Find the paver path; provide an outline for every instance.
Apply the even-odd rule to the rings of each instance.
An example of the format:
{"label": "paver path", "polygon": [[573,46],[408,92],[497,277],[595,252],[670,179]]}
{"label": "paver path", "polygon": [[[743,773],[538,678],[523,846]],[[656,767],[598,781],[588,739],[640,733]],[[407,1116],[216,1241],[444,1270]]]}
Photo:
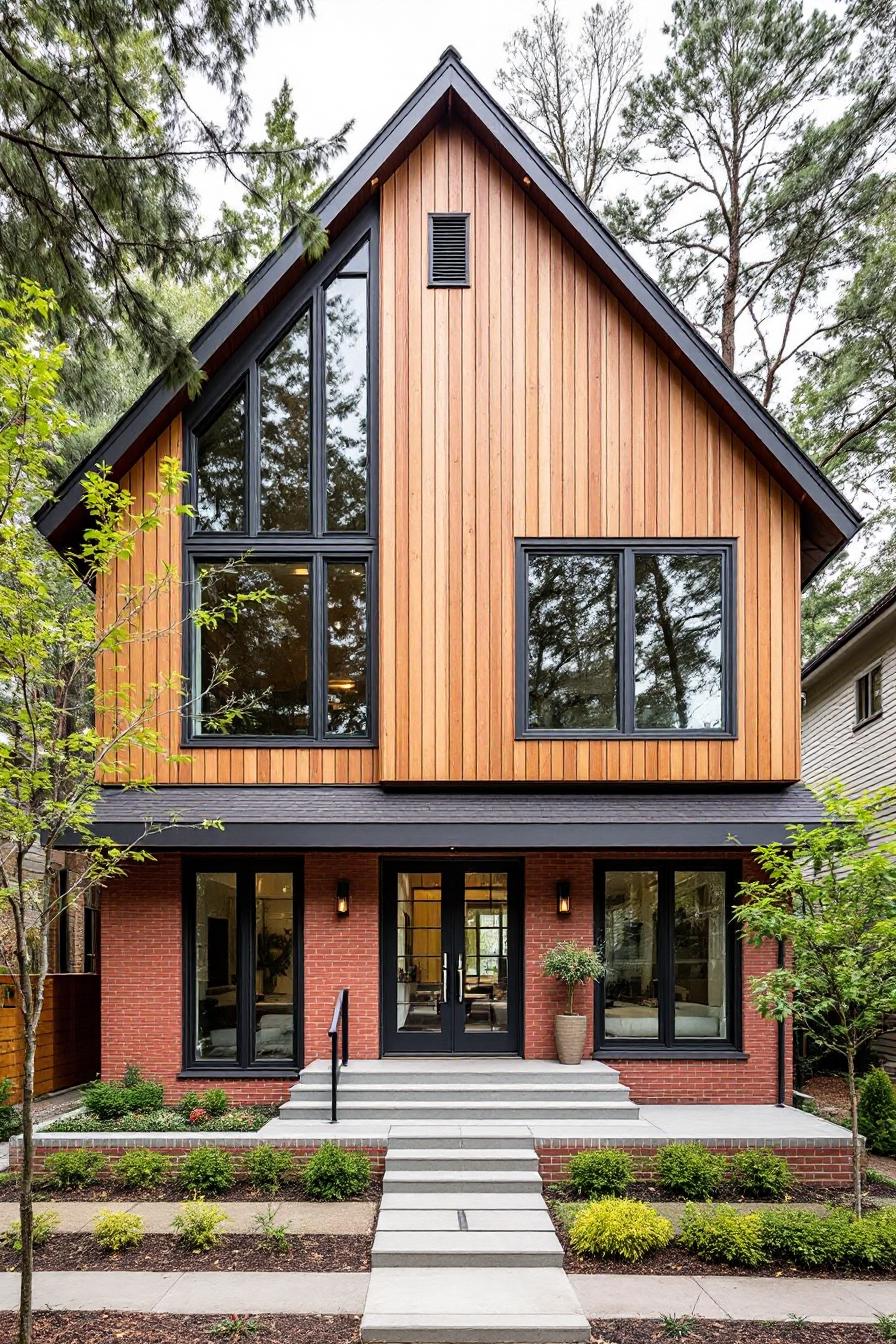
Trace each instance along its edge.
{"label": "paver path", "polygon": [[[225,1234],[257,1234],[256,1217],[271,1208],[278,1223],[285,1224],[289,1232],[295,1234],[366,1235],[372,1230],[376,1205],[372,1203],[352,1202],[324,1204],[318,1202],[274,1200],[268,1202],[214,1201],[227,1216],[229,1221],[221,1228]],[[35,1211],[52,1210],[59,1218],[58,1229],[60,1233],[91,1231],[97,1215],[109,1211],[135,1213],[142,1217],[146,1234],[171,1233],[173,1220],[181,1208],[181,1204],[158,1201],[110,1200],[101,1202],[53,1201],[35,1201]],[[0,1234],[19,1218],[18,1204],[0,1204]]]}

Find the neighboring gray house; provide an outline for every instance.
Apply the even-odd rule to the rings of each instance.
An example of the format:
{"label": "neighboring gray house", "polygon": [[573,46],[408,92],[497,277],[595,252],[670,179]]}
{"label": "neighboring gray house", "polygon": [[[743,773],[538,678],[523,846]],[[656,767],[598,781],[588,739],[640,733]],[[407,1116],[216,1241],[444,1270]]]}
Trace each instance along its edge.
{"label": "neighboring gray house", "polygon": [[[891,589],[803,667],[802,780],[810,786],[839,778],[853,795],[896,783],[896,588]],[[892,1075],[896,1077],[896,1024],[881,1040],[878,1051]],[[896,800],[884,812],[896,821]]]}

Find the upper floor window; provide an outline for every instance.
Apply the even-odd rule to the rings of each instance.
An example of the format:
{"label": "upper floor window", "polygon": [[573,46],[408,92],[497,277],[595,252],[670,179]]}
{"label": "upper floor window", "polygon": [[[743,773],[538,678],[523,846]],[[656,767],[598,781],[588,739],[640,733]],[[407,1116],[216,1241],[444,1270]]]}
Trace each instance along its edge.
{"label": "upper floor window", "polygon": [[[370,663],[373,562],[370,413],[373,361],[370,334],[375,328],[375,287],[370,258],[375,254],[376,222],[370,216],[342,240],[342,256],[325,255],[210,383],[188,419],[194,516],[184,543],[194,606],[224,608],[238,616],[197,627],[191,643],[189,737],[244,744],[252,739],[340,745],[372,740]],[[235,701],[241,708],[235,719],[228,714]],[[245,600],[264,591],[264,601]]]}
{"label": "upper floor window", "polygon": [[518,544],[519,630],[524,646],[518,650],[518,731],[521,736],[688,735],[730,735],[733,731],[733,656],[732,543],[663,542],[642,543],[555,541]]}
{"label": "upper floor window", "polygon": [[855,727],[857,728],[881,716],[883,711],[882,702],[882,666],[879,664],[867,671],[855,681]]}

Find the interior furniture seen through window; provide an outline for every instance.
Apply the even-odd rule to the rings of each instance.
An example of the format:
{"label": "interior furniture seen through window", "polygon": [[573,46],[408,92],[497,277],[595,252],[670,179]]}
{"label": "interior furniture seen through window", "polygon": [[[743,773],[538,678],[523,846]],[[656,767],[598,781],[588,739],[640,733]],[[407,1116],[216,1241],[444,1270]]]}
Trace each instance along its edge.
{"label": "interior furniture seen through window", "polygon": [[374,543],[372,530],[371,443],[375,286],[371,266],[376,224],[372,221],[345,241],[339,257],[328,254],[294,290],[288,312],[281,305],[244,350],[241,366],[213,378],[189,417],[194,514],[185,543],[192,604],[204,614],[195,626],[190,651],[191,689],[187,740],[215,739],[237,745],[280,738],[294,743],[340,745],[372,741],[370,651]]}
{"label": "interior furniture seen through window", "polygon": [[207,1072],[249,1069],[260,1071],[294,1066],[297,1061],[297,1017],[299,960],[296,874],[291,870],[241,864],[214,870],[198,869],[190,874],[184,913],[185,1067]]}
{"label": "interior furniture seen through window", "polygon": [[607,967],[605,979],[597,989],[600,1042],[603,1047],[652,1053],[659,1049],[735,1046],[736,1027],[734,1006],[736,942],[733,933],[730,908],[736,876],[731,868],[706,866],[684,861],[680,864],[664,863],[647,866],[598,865],[596,926],[598,942],[605,948]]}
{"label": "interior furniture seen through window", "polygon": [[855,681],[855,727],[859,727],[881,716],[883,711],[882,702],[882,666],[879,664],[866,672]]}
{"label": "interior furniture seen through window", "polygon": [[518,651],[518,736],[728,736],[734,732],[734,623],[733,544],[663,541],[645,543],[530,541],[518,542],[518,629],[523,645]]}

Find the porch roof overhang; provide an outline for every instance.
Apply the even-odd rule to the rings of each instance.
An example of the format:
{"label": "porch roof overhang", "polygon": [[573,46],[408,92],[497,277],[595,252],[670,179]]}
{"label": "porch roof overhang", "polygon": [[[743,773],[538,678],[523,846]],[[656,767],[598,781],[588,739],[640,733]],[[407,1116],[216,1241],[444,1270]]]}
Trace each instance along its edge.
{"label": "porch roof overhang", "polygon": [[[419,787],[414,791],[376,786],[165,786],[151,791],[104,787],[94,820],[94,834],[150,850],[261,849],[288,850],[444,850],[645,849],[714,848],[788,841],[790,826],[818,824],[823,811],[808,790],[799,784],[775,788],[699,791],[676,789],[591,790],[584,792],[450,790]],[[71,833],[60,840],[61,848],[79,848],[84,842]]]}

